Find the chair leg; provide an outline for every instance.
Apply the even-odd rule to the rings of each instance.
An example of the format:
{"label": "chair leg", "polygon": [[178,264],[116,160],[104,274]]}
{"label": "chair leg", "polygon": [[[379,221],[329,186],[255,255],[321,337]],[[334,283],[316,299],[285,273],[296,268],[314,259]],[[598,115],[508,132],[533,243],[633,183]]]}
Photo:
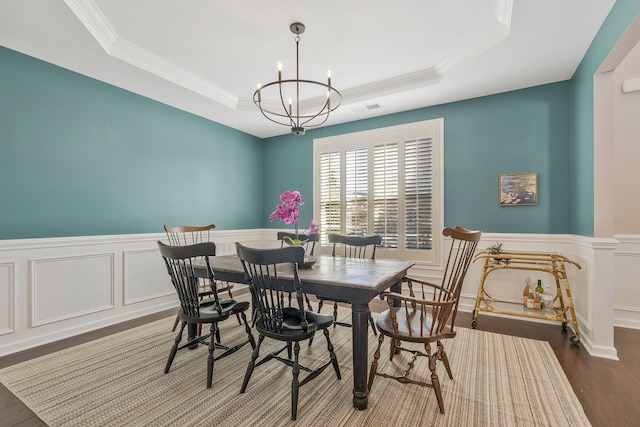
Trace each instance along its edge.
{"label": "chair leg", "polygon": [[213,338],[217,331],[217,323],[212,323],[210,330],[211,336],[209,340],[208,354],[207,373],[207,388],[211,388],[212,384],[213,369],[214,363],[214,356],[213,356],[215,345]]}
{"label": "chair leg", "polygon": [[396,349],[397,345],[397,343],[396,339],[392,338],[390,340],[390,351],[389,360],[392,361],[393,359],[393,355],[397,353]]}
{"label": "chair leg", "polygon": [[444,349],[444,346],[441,341],[438,340],[437,343],[439,356],[443,363],[450,379],[453,379],[452,372],[449,364],[448,357]]}
{"label": "chair leg", "polygon": [[187,322],[183,321],[182,320],[181,325],[179,332],[174,341],[174,343],[171,349],[170,353],[164,372],[165,374],[169,372],[169,370],[177,352],[178,346],[182,338],[182,335]]}
{"label": "chair leg", "polygon": [[172,332],[176,332],[175,331],[180,321],[179,316],[176,315],[176,316],[172,330]]}
{"label": "chair leg", "polygon": [[377,329],[375,325],[375,323],[371,314],[371,312],[369,312],[368,316],[370,325],[375,336],[376,334],[377,336]]}
{"label": "chair leg", "polygon": [[262,343],[265,337],[265,336],[259,334],[258,342],[252,353],[252,356],[249,362],[241,388],[240,393],[244,393],[246,390],[249,381],[255,366],[256,361],[259,356],[259,350]]}
{"label": "chair leg", "polygon": [[258,311],[257,308],[254,308],[252,312],[252,322],[251,326],[254,327],[257,320],[258,315]]}
{"label": "chair leg", "polygon": [[246,316],[244,313],[245,312],[241,312],[236,315],[240,315],[245,326],[245,330],[248,336],[248,340],[253,350],[257,347],[256,346],[255,340],[252,334],[251,329],[248,324]]}
{"label": "chair leg", "polygon": [[[317,313],[320,313],[321,310],[323,305],[324,301],[323,299],[319,299],[318,305],[318,309]],[[312,344],[314,339],[314,336],[311,336],[308,342],[308,343],[309,348]]]}
{"label": "chair leg", "polygon": [[371,365],[370,370],[368,382],[368,390],[370,391],[377,372],[378,362],[381,352],[380,352],[382,344],[384,339],[384,335],[380,333],[378,340],[378,345],[376,350],[374,354],[374,359]]}
{"label": "chair leg", "polygon": [[441,388],[439,378],[436,372],[436,364],[434,359],[431,355],[431,349],[429,343],[425,343],[425,352],[428,356],[429,364],[429,368],[431,372],[431,383],[435,392],[439,408],[441,414],[445,414],[443,400]]}
{"label": "chair leg", "polygon": [[310,301],[309,297],[305,294],[305,297],[308,308],[308,310],[313,312],[313,308]]}
{"label": "chair leg", "polygon": [[299,378],[298,380],[300,370],[299,365],[299,358],[300,346],[297,340],[294,345],[294,353],[293,376],[291,388],[291,420],[296,420],[297,414],[298,395],[299,389]]}
{"label": "chair leg", "polygon": [[331,361],[333,365],[335,373],[336,373],[337,379],[341,380],[341,375],[338,363],[337,358],[334,351],[334,347],[330,340],[329,333],[328,329],[326,327],[323,331],[325,337],[327,342],[327,348],[329,352]]}

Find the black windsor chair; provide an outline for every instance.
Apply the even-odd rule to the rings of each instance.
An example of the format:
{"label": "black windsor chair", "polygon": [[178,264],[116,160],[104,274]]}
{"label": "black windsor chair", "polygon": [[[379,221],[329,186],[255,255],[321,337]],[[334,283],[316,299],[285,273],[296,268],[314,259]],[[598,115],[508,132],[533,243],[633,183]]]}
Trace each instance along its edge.
{"label": "black windsor chair", "polygon": [[[166,233],[169,244],[173,246],[184,246],[207,242],[211,242],[211,230],[215,229],[215,223],[203,226],[170,226],[164,225],[164,229]],[[217,282],[217,293],[228,292],[229,298],[233,298],[231,290],[234,286],[234,283],[225,282],[220,286],[221,282]],[[212,296],[212,290],[207,285],[206,281],[201,280],[198,292],[201,298]],[[177,315],[172,330],[175,331],[179,323],[179,319]],[[241,324],[240,317],[236,316],[240,325]],[[215,245],[213,254],[215,257]]]}
{"label": "black windsor chair", "polygon": [[[292,367],[293,378],[291,384],[291,419],[296,420],[299,389],[320,374],[328,365],[332,364],[337,378],[341,379],[340,369],[328,331],[333,322],[332,316],[319,314],[304,308],[304,290],[298,274],[298,266],[304,262],[304,248],[295,246],[273,249],[253,249],[236,242],[237,251],[244,269],[246,278],[250,285],[256,315],[255,326],[259,334],[258,341],[248,365],[240,392],[244,394],[255,367],[273,359]],[[330,359],[314,369],[299,364],[300,342],[312,338],[317,331],[322,331],[326,339]],[[265,356],[258,362],[260,347],[266,337],[286,343],[283,347]],[[295,293],[296,308],[286,302],[290,292]],[[284,272],[292,272],[294,278],[285,281],[278,274]],[[299,379],[300,369],[308,373],[303,379]],[[279,356],[286,348],[288,357]],[[293,343],[293,356],[291,351]]]}
{"label": "black windsor chair", "polygon": [[[180,308],[178,314],[178,318],[181,323],[180,328],[170,352],[164,372],[168,373],[178,351],[200,344],[208,344],[207,388],[211,388],[214,361],[234,353],[249,342],[254,349],[255,342],[246,318],[245,312],[250,306],[250,302],[237,302],[233,299],[219,300],[215,277],[208,258],[215,256],[215,245],[211,242],[185,246],[170,246],[158,241],[159,250],[164,260],[172,282],[180,300]],[[218,329],[218,323],[228,319],[230,315],[240,315],[247,334],[247,339],[231,348],[213,341]],[[210,324],[210,332],[203,336],[200,331],[197,336],[181,346],[182,335],[187,323],[196,325]],[[212,291],[210,299],[201,299],[199,290],[200,282],[197,270],[206,267],[206,278]],[[221,355],[214,357],[214,348],[225,350]]]}

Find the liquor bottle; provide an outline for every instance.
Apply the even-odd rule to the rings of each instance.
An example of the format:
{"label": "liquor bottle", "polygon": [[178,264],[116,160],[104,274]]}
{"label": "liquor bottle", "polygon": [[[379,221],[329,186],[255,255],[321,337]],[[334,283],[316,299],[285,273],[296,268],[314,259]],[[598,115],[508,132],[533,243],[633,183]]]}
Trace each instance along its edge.
{"label": "liquor bottle", "polygon": [[526,306],[527,306],[527,300],[529,295],[530,287],[531,289],[530,284],[531,280],[528,276],[525,280],[526,285],[525,286],[523,292],[523,305]]}
{"label": "liquor bottle", "polygon": [[530,289],[528,294],[527,301],[527,305],[526,303],[527,308],[533,309],[535,305],[535,300],[534,293],[535,293],[533,289]]}
{"label": "liquor bottle", "polygon": [[545,291],[542,297],[542,303],[543,301],[542,309],[552,310],[554,297],[553,299],[553,296],[550,290],[550,285],[546,284],[548,285],[544,285],[544,291]]}
{"label": "liquor bottle", "polygon": [[537,287],[535,288],[535,292],[541,294],[543,294],[545,291],[543,287],[540,279],[538,279],[537,283]]}

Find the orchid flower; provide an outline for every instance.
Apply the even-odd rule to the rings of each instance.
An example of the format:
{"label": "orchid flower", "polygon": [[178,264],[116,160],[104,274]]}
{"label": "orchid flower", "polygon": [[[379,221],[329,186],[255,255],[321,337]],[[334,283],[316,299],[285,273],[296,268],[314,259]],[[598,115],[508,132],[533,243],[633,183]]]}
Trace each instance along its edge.
{"label": "orchid flower", "polygon": [[[280,203],[276,205],[276,208],[269,216],[270,221],[279,220],[288,225],[294,224],[296,236],[298,234],[298,222],[300,218],[299,207],[304,205],[301,195],[299,191],[290,191],[288,190],[280,195]],[[308,236],[319,233],[319,229],[314,219],[312,219],[309,226],[309,230],[304,236]],[[307,240],[290,239],[293,244],[298,245],[304,244]],[[288,244],[293,245],[288,240]]]}
{"label": "orchid flower", "polygon": [[311,219],[308,232],[307,231],[306,236],[308,236],[319,233],[319,229],[314,219]]}

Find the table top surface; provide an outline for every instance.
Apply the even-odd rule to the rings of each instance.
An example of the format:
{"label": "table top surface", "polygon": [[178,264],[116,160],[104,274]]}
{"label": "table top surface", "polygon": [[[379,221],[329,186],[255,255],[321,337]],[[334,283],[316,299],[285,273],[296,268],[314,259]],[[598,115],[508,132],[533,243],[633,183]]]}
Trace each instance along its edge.
{"label": "table top surface", "polygon": [[[304,283],[308,283],[334,285],[338,284],[343,287],[371,289],[383,287],[396,282],[398,278],[406,275],[407,270],[415,264],[414,262],[382,259],[358,259],[328,256],[316,256],[317,262],[309,268],[299,268],[299,278]],[[237,255],[227,255],[210,258],[210,262],[214,271],[243,274],[241,262]],[[293,268],[287,264],[282,264],[278,266],[278,274],[284,279],[293,278]]]}

